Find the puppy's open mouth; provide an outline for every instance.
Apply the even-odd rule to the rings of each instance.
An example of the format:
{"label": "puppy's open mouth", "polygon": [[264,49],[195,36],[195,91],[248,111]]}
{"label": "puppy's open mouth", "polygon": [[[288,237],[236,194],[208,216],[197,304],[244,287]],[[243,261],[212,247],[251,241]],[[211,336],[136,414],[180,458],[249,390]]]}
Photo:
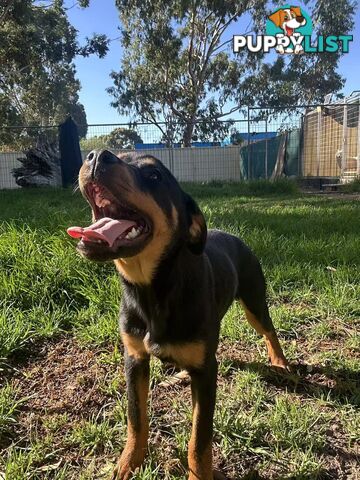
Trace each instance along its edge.
{"label": "puppy's open mouth", "polygon": [[116,252],[123,247],[136,247],[141,246],[151,233],[151,221],[143,214],[133,207],[122,203],[105,187],[96,183],[89,183],[85,188],[85,194],[92,208],[95,220],[94,223],[85,228],[76,226],[68,228],[67,231],[71,237],[80,239],[79,246],[80,249],[89,248],[104,248]]}

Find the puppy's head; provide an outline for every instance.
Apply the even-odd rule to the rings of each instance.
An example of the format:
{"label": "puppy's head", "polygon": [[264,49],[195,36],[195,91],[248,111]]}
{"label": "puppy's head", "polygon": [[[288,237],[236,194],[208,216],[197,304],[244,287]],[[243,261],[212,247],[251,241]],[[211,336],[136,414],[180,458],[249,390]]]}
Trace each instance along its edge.
{"label": "puppy's head", "polygon": [[170,171],[157,159],[151,156],[128,153],[117,156],[106,150],[91,151],[80,170],[79,183],[82,193],[92,208],[93,224],[77,235],[81,238],[76,249],[83,255],[91,260],[104,261],[115,259],[138,259],[156,265],[173,247],[182,246],[189,248],[194,254],[199,254],[203,251],[207,232],[205,220],[199,208],[193,199],[183,191]]}
{"label": "puppy's head", "polygon": [[287,35],[291,36],[294,32],[294,30],[306,24],[306,20],[302,14],[300,7],[289,7],[291,8],[281,9],[278,10],[268,17],[277,27],[279,27],[285,31]]}

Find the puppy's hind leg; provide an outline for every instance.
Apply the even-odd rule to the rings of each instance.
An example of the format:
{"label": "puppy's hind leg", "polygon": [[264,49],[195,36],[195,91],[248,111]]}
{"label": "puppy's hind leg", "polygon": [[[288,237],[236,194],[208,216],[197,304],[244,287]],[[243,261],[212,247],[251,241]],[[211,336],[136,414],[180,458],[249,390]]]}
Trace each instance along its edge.
{"label": "puppy's hind leg", "polygon": [[289,363],[285,357],[281,347],[268,310],[266,303],[264,303],[263,307],[254,309],[256,313],[249,308],[245,301],[241,300],[241,303],[244,309],[248,321],[253,328],[261,335],[263,335],[265,340],[271,365],[275,367],[278,367],[289,370]]}
{"label": "puppy's hind leg", "polygon": [[239,284],[236,297],[241,303],[244,308],[247,319],[252,326],[259,334],[264,336],[266,345],[268,350],[268,355],[272,366],[278,367],[289,370],[289,365],[284,355],[272,322],[269,312],[266,300],[266,285],[264,276],[260,264],[254,255],[246,270],[239,269]]}

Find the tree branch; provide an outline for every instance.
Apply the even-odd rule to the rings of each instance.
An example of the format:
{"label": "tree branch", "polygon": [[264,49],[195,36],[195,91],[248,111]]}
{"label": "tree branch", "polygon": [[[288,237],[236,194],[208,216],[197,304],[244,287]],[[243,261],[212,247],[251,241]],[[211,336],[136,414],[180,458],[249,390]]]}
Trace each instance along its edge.
{"label": "tree branch", "polygon": [[241,107],[240,106],[236,106],[232,108],[227,112],[225,113],[221,113],[221,114],[214,117],[212,118],[218,119],[223,117],[229,115],[234,112],[240,110]]}
{"label": "tree branch", "polygon": [[[213,50],[212,55],[227,44],[233,41],[232,37],[231,39],[227,40],[218,46],[214,49]],[[254,30],[249,30],[242,34],[244,36],[254,32]]]}

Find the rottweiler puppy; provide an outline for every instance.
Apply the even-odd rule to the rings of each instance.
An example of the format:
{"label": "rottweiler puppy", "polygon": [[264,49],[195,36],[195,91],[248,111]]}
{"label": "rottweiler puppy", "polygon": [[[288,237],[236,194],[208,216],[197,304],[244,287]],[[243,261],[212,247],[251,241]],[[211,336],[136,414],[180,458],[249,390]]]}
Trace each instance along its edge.
{"label": "rottweiler puppy", "polygon": [[147,402],[149,383],[149,359],[152,354],[185,370],[190,374],[193,405],[193,425],[188,450],[189,480],[211,480],[222,477],[212,471],[212,439],[217,377],[217,363],[216,356],[221,320],[235,298],[242,303],[248,320],[258,333],[264,336],[271,365],[286,369],[288,364],[280,346],[267,306],[265,280],[258,260],[248,247],[238,238],[218,230],[207,230],[205,219],[196,202],[184,192],[172,174],[158,159],[145,154],[125,153],[117,156],[106,150],[90,152],[82,167],[79,176],[80,190],[92,208],[93,224],[86,228],[74,227],[67,229],[70,235],[80,238],[77,249],[87,259],[103,262],[113,260],[121,278],[123,291],[120,313],[120,326],[127,382],[128,412],[127,442],[111,478],[118,480],[129,480],[136,468],[142,464],[147,450],[148,428]]}

